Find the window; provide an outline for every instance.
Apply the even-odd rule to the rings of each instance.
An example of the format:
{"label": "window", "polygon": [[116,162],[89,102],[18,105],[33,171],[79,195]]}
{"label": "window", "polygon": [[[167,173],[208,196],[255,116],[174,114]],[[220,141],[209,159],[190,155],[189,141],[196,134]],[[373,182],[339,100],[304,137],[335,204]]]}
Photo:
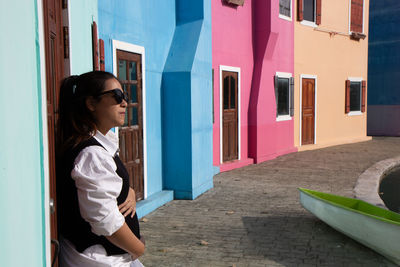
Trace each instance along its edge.
{"label": "window", "polygon": [[366,95],[365,90],[366,86],[366,82],[359,78],[354,78],[346,81],[346,102],[345,113],[349,114],[350,115],[355,115],[360,114],[365,111],[365,97]]}
{"label": "window", "polygon": [[322,0],[298,0],[298,20],[303,22],[301,23],[303,24],[313,26],[322,24],[321,23],[321,16]]}
{"label": "window", "polygon": [[291,0],[279,0],[279,17],[286,19],[291,19]]}
{"label": "window", "polygon": [[293,86],[293,79],[290,73],[278,73],[275,77],[275,86],[276,108],[276,113],[277,121],[284,120],[290,120],[293,115],[294,110],[293,95],[294,97]]}
{"label": "window", "polygon": [[350,31],[352,32],[359,33],[363,33],[363,0],[351,0],[351,4],[350,21]]}
{"label": "window", "polygon": [[355,111],[361,111],[361,82],[350,82],[350,112]]}
{"label": "window", "polygon": [[314,22],[315,20],[314,21],[315,8],[315,4],[314,0],[303,0],[303,5],[304,5],[303,9],[304,15],[304,20],[311,21],[309,22]]}

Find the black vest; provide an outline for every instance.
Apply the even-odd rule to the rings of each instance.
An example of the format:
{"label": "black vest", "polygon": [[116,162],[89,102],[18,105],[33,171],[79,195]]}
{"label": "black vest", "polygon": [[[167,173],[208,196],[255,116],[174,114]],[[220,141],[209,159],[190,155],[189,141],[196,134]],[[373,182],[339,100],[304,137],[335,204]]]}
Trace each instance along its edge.
{"label": "black vest", "polygon": [[[71,177],[71,172],[74,166],[75,159],[84,148],[95,145],[104,147],[93,137],[88,140],[83,142],[73,149],[65,154],[63,158],[57,161],[57,209],[59,232],[63,237],[67,239],[75,245],[77,251],[82,252],[87,248],[96,244],[101,244],[106,250],[108,255],[114,255],[128,253],[114,245],[103,236],[98,236],[92,232],[90,224],[83,219],[80,214],[77,193],[77,189],[74,181]],[[118,205],[122,204],[127,198],[129,189],[129,175],[125,167],[119,157],[115,154],[114,158],[117,168],[116,173],[122,178],[123,182],[122,188],[120,194],[117,199]],[[125,217],[125,221],[137,238],[140,238],[139,224],[136,212],[133,218],[129,215]]]}

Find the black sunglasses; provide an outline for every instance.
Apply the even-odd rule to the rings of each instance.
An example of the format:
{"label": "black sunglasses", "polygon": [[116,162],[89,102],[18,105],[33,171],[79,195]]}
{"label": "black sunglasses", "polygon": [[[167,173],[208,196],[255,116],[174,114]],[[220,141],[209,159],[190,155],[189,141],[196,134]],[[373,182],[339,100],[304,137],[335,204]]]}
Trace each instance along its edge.
{"label": "black sunglasses", "polygon": [[120,89],[115,89],[111,90],[105,91],[97,95],[97,97],[102,96],[100,95],[110,94],[112,93],[115,100],[116,100],[117,104],[120,104],[124,99],[127,103],[128,102],[128,98],[127,94]]}

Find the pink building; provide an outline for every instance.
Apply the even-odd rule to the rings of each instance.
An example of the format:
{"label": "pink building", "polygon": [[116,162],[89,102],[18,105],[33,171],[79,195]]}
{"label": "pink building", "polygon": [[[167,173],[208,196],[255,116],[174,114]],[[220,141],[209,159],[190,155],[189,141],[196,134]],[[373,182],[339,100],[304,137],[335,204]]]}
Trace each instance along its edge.
{"label": "pink building", "polygon": [[214,83],[213,165],[220,167],[221,172],[275,158],[280,155],[296,151],[294,146],[293,101],[294,44],[293,9],[293,0],[262,1],[258,0],[212,0],[212,44]]}

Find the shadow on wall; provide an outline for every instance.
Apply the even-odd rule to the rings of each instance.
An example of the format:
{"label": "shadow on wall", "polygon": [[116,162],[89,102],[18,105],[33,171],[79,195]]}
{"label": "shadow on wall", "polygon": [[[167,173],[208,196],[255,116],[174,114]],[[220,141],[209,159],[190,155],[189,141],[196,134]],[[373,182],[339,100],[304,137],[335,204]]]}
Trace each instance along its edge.
{"label": "shadow on wall", "polygon": [[388,263],[388,260],[361,244],[335,230],[315,217],[305,216],[302,214],[289,214],[291,215],[256,217],[242,217],[243,224],[247,232],[247,240],[241,243],[241,248],[247,256],[261,257],[286,266],[296,266],[300,264],[305,264],[317,266],[321,265],[342,266],[360,265],[361,266],[383,266],[382,263]]}

